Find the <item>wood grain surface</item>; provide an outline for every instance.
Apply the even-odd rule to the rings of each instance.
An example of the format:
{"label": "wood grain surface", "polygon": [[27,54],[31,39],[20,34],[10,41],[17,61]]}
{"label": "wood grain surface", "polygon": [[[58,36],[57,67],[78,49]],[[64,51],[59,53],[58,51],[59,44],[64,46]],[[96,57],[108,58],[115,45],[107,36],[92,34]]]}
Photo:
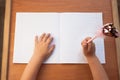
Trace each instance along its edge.
{"label": "wood grain surface", "polygon": [[[12,0],[12,12],[11,17],[10,34],[10,41],[9,54],[8,71],[8,80],[19,80],[26,65],[27,64],[13,64],[12,59],[13,61],[14,40],[14,37],[16,16],[16,12],[102,12],[103,14],[103,19],[104,23],[113,22],[112,11],[111,4],[111,0],[99,0],[101,1],[95,0]],[[89,68],[88,64],[58,64],[60,65],[56,64],[43,64],[39,72],[38,79],[36,80],[93,80],[91,72]],[[118,68],[116,50],[115,39],[107,37],[105,39],[105,50],[106,64],[103,65],[110,79],[111,80],[118,80]],[[92,27],[91,25],[90,27]],[[78,44],[80,44],[79,42]]]}

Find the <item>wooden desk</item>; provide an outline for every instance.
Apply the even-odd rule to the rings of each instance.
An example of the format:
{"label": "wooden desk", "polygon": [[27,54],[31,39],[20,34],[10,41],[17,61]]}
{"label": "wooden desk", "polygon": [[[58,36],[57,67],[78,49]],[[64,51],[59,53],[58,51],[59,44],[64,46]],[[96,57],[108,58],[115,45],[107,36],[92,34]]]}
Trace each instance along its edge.
{"label": "wooden desk", "polygon": [[[5,60],[5,64],[3,63],[2,69],[3,74],[2,76],[2,80],[7,80],[5,79],[12,80],[19,80],[24,69],[26,65],[27,64],[14,64],[12,63],[13,57],[14,41],[15,23],[16,16],[16,12],[102,12],[103,14],[103,22],[106,23],[110,22],[114,22],[112,10],[112,0],[99,0],[101,1],[95,0],[12,0],[11,7],[11,18],[10,16],[9,18],[10,14],[8,13],[5,14],[8,15],[6,19],[10,19],[10,27],[4,29],[7,29],[8,33],[7,38],[5,38],[3,39],[7,39],[7,43],[5,45],[6,40],[5,40],[4,45],[5,43],[3,54],[5,54],[3,58],[3,62],[4,62]],[[44,64],[39,71],[38,80],[92,80],[92,76],[88,64],[75,64],[77,65],[69,64],[58,64],[60,65],[54,64],[46,65]],[[119,74],[117,59],[117,54],[115,42],[115,39],[107,37],[106,39],[105,37],[105,50],[106,64],[103,65],[110,79],[111,80],[118,80]],[[7,11],[10,12],[10,9]],[[9,24],[6,24],[7,27]],[[7,51],[5,50],[6,48],[7,50]],[[9,0],[8,3],[9,5]],[[8,59],[8,64],[7,62]],[[9,31],[10,29],[10,33]]]}

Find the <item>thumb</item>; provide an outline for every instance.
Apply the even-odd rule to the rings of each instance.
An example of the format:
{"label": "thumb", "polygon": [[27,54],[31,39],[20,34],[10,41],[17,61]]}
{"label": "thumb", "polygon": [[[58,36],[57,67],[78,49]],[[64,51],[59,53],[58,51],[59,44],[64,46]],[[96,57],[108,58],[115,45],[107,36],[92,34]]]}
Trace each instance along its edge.
{"label": "thumb", "polygon": [[53,46],[50,46],[48,53],[51,54],[53,51],[55,47],[55,45],[51,45]]}

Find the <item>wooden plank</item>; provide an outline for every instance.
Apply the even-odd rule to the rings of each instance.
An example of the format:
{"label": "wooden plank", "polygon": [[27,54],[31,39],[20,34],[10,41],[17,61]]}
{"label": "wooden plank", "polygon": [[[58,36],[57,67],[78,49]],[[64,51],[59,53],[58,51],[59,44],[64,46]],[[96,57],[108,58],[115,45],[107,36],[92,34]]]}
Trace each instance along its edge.
{"label": "wooden plank", "polygon": [[[16,16],[16,12],[102,12],[103,14],[103,20],[104,24],[108,22],[113,22],[112,15],[112,11],[111,0],[102,0],[98,2],[97,0],[12,0],[12,15],[10,31],[10,46],[9,51],[10,49],[9,56],[9,61],[8,66],[9,64],[8,71],[8,80],[19,80],[26,65],[27,64],[13,64],[14,43],[15,27]],[[75,80],[92,80],[92,75],[88,65],[86,64],[75,64],[77,65],[70,64],[58,65],[54,64],[48,65],[43,64],[41,67],[40,72],[39,70],[38,78],[37,80]],[[114,38],[106,37],[105,40],[105,50],[106,64],[103,65],[110,79],[111,80],[118,80],[118,74],[117,57],[116,50],[115,39]],[[18,71],[17,73],[15,72]]]}
{"label": "wooden plank", "polygon": [[10,15],[11,11],[11,0],[6,0],[6,4],[5,15],[4,28],[3,41],[3,47],[2,60],[2,71],[0,72],[2,72],[1,76],[1,80],[7,80],[7,71],[8,73],[7,69],[8,65],[7,67],[8,63],[8,59],[9,45],[9,37],[10,23],[10,17],[11,13]]}
{"label": "wooden plank", "polygon": [[[113,18],[113,22],[115,27],[120,31],[119,17],[118,12],[118,7],[117,0],[112,0],[112,6]],[[119,75],[119,80],[120,80],[120,38],[117,38],[116,40],[116,44],[117,58],[118,63]]]}
{"label": "wooden plank", "polygon": [[[111,14],[109,11],[111,11],[111,7],[106,8],[102,9],[101,7],[98,7],[102,5],[100,4],[99,3],[97,10],[94,6],[94,5],[91,7],[90,6],[92,5],[89,5],[94,3],[90,0],[87,1],[89,1],[88,4],[82,6],[82,7],[78,5],[76,6],[76,2],[72,3],[68,2],[71,4],[70,6],[67,2],[67,0],[66,1],[67,5],[66,6],[64,1],[60,3],[56,2],[58,4],[57,7],[52,7],[48,0],[47,4],[46,2],[45,4],[43,0],[42,3],[36,3],[34,2],[36,1],[32,0],[33,2],[32,7],[31,4],[27,4],[32,1],[31,0],[29,1],[21,0],[20,5],[15,5],[12,10],[13,14],[12,19],[13,17],[12,26],[10,27],[14,26],[13,22],[15,17],[15,12],[20,11],[26,11],[26,9],[29,13],[31,11],[35,12],[46,11],[56,11],[61,12],[63,9],[63,13],[65,11],[88,11],[102,11],[103,9],[104,17],[104,23],[111,21],[111,18],[108,16],[111,16]],[[19,79],[18,76],[19,77],[23,70],[25,66],[26,65],[18,65],[12,64],[12,52],[9,53],[11,53],[8,58],[8,56],[9,50],[13,51],[13,34],[10,35],[12,35],[12,39],[9,39],[10,22],[11,8],[11,0],[6,0],[6,4],[5,19],[4,27],[3,50],[2,68],[2,71],[1,80],[7,80],[7,76],[9,80],[14,80]],[[42,75],[37,79],[49,80],[50,78],[53,79],[52,77],[54,77],[54,79],[59,80],[64,77],[69,76],[73,75],[72,79],[70,78],[72,77],[68,78],[68,79],[75,80],[74,78],[77,77],[77,79],[83,78],[79,76],[76,76],[76,73],[79,74],[79,75],[87,72],[87,74],[91,74],[90,73],[89,69],[87,65],[70,65],[72,66],[66,65],[63,66],[59,65],[43,65],[42,69],[41,70],[39,75]],[[116,78],[116,74],[117,69],[113,70],[116,67],[110,64],[112,64],[116,62],[116,57],[113,56],[116,54],[112,54],[116,51],[112,50],[114,47],[115,46],[111,47],[108,46],[112,45],[114,44],[107,45],[110,43],[106,43],[106,53],[108,53],[110,54],[106,54],[107,62],[104,66],[109,75],[110,79],[119,80]],[[119,28],[117,25],[119,25],[119,21],[117,20],[118,16],[116,17],[117,12],[116,11],[115,9],[116,5],[116,0],[110,0],[110,1],[112,1],[113,12],[114,20],[113,18],[115,26],[117,26]],[[120,40],[116,42],[117,53],[120,52],[119,50],[120,46],[118,43]],[[89,78],[90,80],[91,75],[87,75],[84,77],[87,77],[86,80]],[[14,2],[19,3],[19,0],[14,0]],[[16,74],[16,70],[20,70],[20,72]],[[72,75],[71,73],[66,75],[66,72],[72,72]],[[14,28],[10,29],[13,30],[10,32],[14,32]],[[10,43],[9,40],[11,40],[11,47],[9,44]],[[27,6],[25,7],[24,8],[25,4],[26,2]],[[107,2],[107,1],[109,2],[109,0],[105,0],[103,0]],[[106,42],[110,41],[108,38]],[[8,61],[9,57],[10,59],[9,64]],[[114,73],[108,73],[112,71],[114,72]],[[109,52],[108,51],[107,47],[109,47]],[[63,75],[63,69],[65,74]],[[56,72],[56,75],[52,73]],[[110,59],[112,56],[113,60]],[[8,77],[7,73],[8,74],[9,72],[9,77]],[[80,0],[83,2],[84,2],[84,0]],[[55,6],[56,6],[56,4],[52,4]],[[72,10],[71,10],[71,6],[72,4]],[[87,7],[90,7],[90,8],[89,10]],[[8,69],[8,64],[10,68]],[[46,70],[47,72],[49,74],[46,74]],[[18,8],[14,7],[17,6],[18,6]],[[13,79],[12,78],[14,77],[17,77]],[[38,7],[41,9],[36,8]],[[110,40],[111,41],[113,42],[113,40]],[[60,6],[63,5],[63,7]],[[42,7],[39,7],[40,5]],[[30,10],[27,10],[28,8]],[[84,8],[86,9],[81,9]],[[120,68],[119,71],[120,73]],[[115,73],[115,75],[112,75],[114,74]],[[58,0],[54,0],[56,1]],[[106,5],[105,3],[104,5]],[[108,14],[109,12],[110,14]],[[8,47],[10,46],[10,48]],[[118,57],[120,57],[119,55]],[[120,63],[119,61],[118,63]],[[109,69],[108,67],[109,65]],[[59,71],[58,69],[59,67]],[[63,76],[61,76],[62,74]],[[23,2],[25,3],[22,3]],[[35,5],[37,6],[34,6]],[[78,9],[79,7],[79,10]],[[78,71],[80,72],[77,72]],[[48,75],[50,76],[47,76]],[[120,75],[119,76],[120,78]]]}

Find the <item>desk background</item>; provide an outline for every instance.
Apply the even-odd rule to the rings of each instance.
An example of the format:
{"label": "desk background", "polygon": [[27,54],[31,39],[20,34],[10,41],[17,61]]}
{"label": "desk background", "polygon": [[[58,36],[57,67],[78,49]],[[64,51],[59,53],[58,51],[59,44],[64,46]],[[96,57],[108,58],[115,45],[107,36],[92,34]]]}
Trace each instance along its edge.
{"label": "desk background", "polygon": [[[95,0],[12,0],[12,12],[11,17],[10,34],[10,43],[9,54],[8,71],[8,80],[19,80],[26,65],[27,64],[14,64],[12,63],[13,57],[14,41],[15,23],[16,16],[16,12],[102,12],[103,14],[103,20],[104,24],[109,22],[113,22],[112,14],[111,1],[112,0],[99,0],[101,1]],[[36,80],[92,80],[92,75],[90,70],[88,64],[58,64],[60,65],[54,64],[46,65],[44,64],[41,68],[39,72],[38,79]],[[116,50],[115,40],[112,38],[107,37],[106,39],[105,37],[105,50],[106,60],[106,64],[103,65],[110,79],[111,80],[118,80],[118,72]]]}

